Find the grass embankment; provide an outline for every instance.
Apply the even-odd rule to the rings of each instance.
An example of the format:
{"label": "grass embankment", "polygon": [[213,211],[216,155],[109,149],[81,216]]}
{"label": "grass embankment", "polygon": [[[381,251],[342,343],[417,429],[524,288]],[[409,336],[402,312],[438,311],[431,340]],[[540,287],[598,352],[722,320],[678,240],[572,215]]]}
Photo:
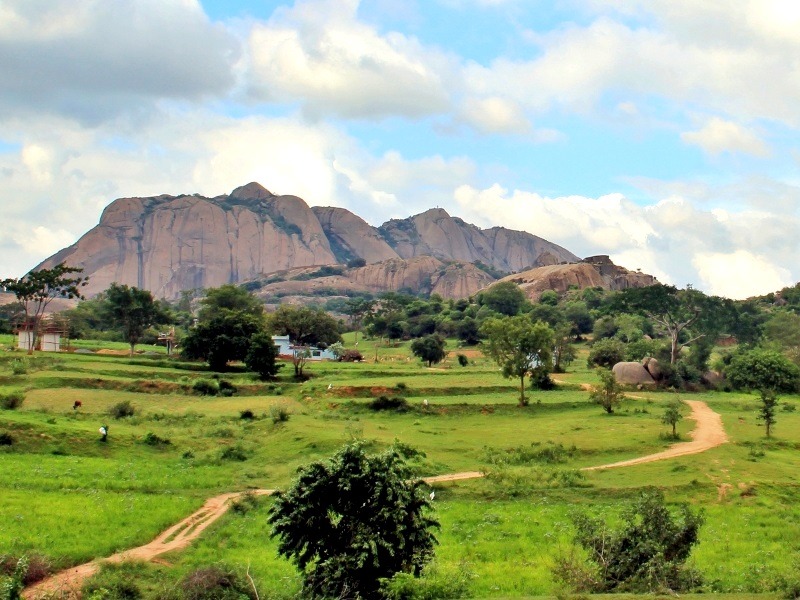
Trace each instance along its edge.
{"label": "grass embankment", "polygon": [[[0,411],[0,433],[8,433],[15,443],[0,447],[0,548],[12,553],[39,552],[66,566],[142,544],[201,505],[208,496],[227,491],[286,486],[298,466],[325,456],[351,439],[365,439],[377,449],[398,440],[424,451],[419,471],[426,475],[481,469],[490,474],[486,479],[436,485],[436,504],[442,526],[436,564],[444,572],[470,571],[474,597],[516,597],[553,593],[556,588],[549,570],[554,555],[570,546],[570,513],[577,508],[615,516],[622,501],[648,485],[662,486],[671,502],[686,501],[705,510],[707,521],[693,559],[707,579],[709,591],[764,592],[775,586],[779,575],[791,573],[800,535],[797,476],[800,471],[800,415],[781,411],[773,440],[767,442],[755,420],[756,397],[743,394],[692,394],[721,414],[731,442],[704,454],[622,469],[584,473],[578,469],[657,452],[672,444],[658,418],[675,393],[633,392],[613,416],[590,404],[580,384],[595,379],[580,361],[557,379],[567,382],[551,392],[532,392],[529,408],[516,407],[516,383],[501,378],[495,365],[471,352],[469,367],[459,367],[454,357],[431,370],[408,358],[407,346],[377,348],[380,361],[349,365],[323,363],[306,367],[315,376],[305,384],[292,381],[288,365],[277,383],[261,384],[242,372],[219,375],[241,389],[233,397],[200,397],[191,391],[195,381],[212,377],[195,365],[154,358],[71,354],[26,356],[10,351],[0,360],[0,394],[22,389],[27,397],[19,409]],[[166,558],[175,568],[139,567],[138,578],[153,589],[198,566],[220,561],[249,566],[264,595],[286,595],[300,585],[293,567],[277,556],[265,521],[268,499],[259,508],[244,514],[232,512],[208,530],[189,550]],[[367,404],[376,394],[408,398],[405,411],[372,411]],[[107,412],[124,400],[136,407],[134,416],[115,420]],[[686,440],[693,423],[683,419],[677,430]],[[99,442],[98,426],[110,425],[108,442]],[[12,363],[23,359],[27,373],[13,374]],[[289,411],[289,421],[272,422],[279,411]],[[375,349],[362,340],[359,346],[367,358]],[[252,411],[255,419],[241,419],[242,411]]]}

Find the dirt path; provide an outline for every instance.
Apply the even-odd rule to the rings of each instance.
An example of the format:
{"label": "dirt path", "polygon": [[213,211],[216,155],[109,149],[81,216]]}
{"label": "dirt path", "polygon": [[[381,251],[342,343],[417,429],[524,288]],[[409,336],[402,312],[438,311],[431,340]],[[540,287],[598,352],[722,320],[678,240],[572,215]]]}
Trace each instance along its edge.
{"label": "dirt path", "polygon": [[688,418],[696,420],[696,426],[690,435],[693,441],[673,444],[669,449],[662,452],[624,461],[581,469],[587,471],[622,467],[658,461],[688,455],[700,453],[723,444],[728,441],[720,415],[709,408],[705,402],[700,401],[684,400],[691,407],[692,413]]}
{"label": "dirt path", "polygon": [[[199,510],[166,530],[148,544],[65,570],[26,589],[22,596],[27,600],[55,597],[62,599],[79,598],[79,591],[85,580],[97,573],[102,563],[119,563],[132,560],[150,561],[165,553],[185,548],[207,528],[229,509],[231,502],[243,493],[227,493],[209,499]],[[646,456],[610,464],[583,468],[587,471],[629,466],[703,452],[728,441],[722,423],[720,415],[711,410],[704,402],[686,400],[692,411],[690,418],[696,420],[696,426],[691,435],[693,441],[675,444],[665,451]],[[485,476],[480,471],[471,471],[423,478],[428,484],[479,478]],[[258,495],[271,495],[274,490],[263,489],[252,492]]]}
{"label": "dirt path", "polygon": [[[49,598],[54,596],[60,599],[80,598],[79,591],[85,580],[97,573],[102,563],[119,563],[127,561],[150,561],[165,553],[185,548],[207,528],[228,510],[232,500],[239,497],[243,493],[227,493],[208,499],[199,510],[163,532],[148,544],[118,553],[106,558],[93,561],[65,570],[26,589],[23,593],[23,598],[28,599]],[[257,495],[271,495],[274,490],[254,490]]]}

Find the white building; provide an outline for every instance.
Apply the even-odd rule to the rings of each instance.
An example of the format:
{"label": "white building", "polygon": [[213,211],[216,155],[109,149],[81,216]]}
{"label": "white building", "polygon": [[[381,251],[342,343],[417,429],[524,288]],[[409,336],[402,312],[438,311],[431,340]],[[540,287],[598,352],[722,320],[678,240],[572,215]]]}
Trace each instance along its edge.
{"label": "white building", "polygon": [[312,346],[297,346],[291,343],[288,335],[271,337],[275,345],[279,357],[287,359],[293,359],[297,353],[305,351],[309,352],[308,360],[316,361],[327,360],[337,360],[332,351],[328,349],[322,349]]}

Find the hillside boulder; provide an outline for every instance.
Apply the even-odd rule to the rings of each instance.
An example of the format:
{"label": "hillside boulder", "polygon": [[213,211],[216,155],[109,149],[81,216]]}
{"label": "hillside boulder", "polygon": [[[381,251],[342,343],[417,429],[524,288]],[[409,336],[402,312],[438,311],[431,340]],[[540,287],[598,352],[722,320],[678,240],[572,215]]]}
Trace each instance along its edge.
{"label": "hillside boulder", "polygon": [[628,386],[655,386],[656,382],[644,366],[639,362],[621,362],[614,365],[612,371],[615,376],[618,383]]}

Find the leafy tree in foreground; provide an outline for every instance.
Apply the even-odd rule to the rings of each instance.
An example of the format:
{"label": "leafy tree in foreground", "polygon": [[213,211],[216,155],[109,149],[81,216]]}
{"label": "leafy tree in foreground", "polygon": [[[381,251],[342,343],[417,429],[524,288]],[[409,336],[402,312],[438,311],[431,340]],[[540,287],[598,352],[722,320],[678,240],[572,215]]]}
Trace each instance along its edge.
{"label": "leafy tree in foreground", "polygon": [[[599,519],[582,514],[574,518],[576,529],[575,541],[589,553],[589,561],[594,568],[591,582],[570,582],[598,592],[678,592],[690,589],[698,584],[699,574],[684,566],[692,548],[698,541],[698,532],[704,521],[702,514],[694,512],[686,505],[680,505],[675,516],[666,506],[663,493],[657,489],[643,492],[639,498],[622,512],[619,527],[615,530]],[[557,567],[556,576],[565,579],[563,570]]]}
{"label": "leafy tree in foreground", "polygon": [[406,447],[393,447],[378,455],[368,455],[361,444],[356,443],[345,447],[328,460],[312,463],[302,469],[289,490],[277,493],[269,518],[273,536],[279,539],[278,552],[293,561],[304,574],[304,590],[311,598],[378,598],[380,580],[401,572],[419,574],[423,566],[432,559],[437,540],[431,530],[440,526],[430,514],[431,502],[424,490],[425,483],[415,477],[405,460],[411,454]]}
{"label": "leafy tree in foreground", "polygon": [[677,424],[683,418],[680,411],[681,405],[680,401],[677,400],[670,403],[665,410],[661,418],[661,422],[666,425],[670,425],[672,428],[672,437],[677,439],[677,434],[676,430]]}
{"label": "leafy tree in foreground", "polygon": [[31,337],[28,354],[32,354],[37,342],[39,325],[41,319],[51,301],[56,298],[82,299],[79,288],[87,285],[89,277],[71,276],[83,272],[82,268],[69,267],[64,263],[59,263],[51,269],[42,269],[30,272],[21,278],[17,279],[8,278],[0,281],[0,289],[6,292],[13,293],[24,313],[26,323],[30,327]]}
{"label": "leafy tree in foreground", "polygon": [[592,390],[590,394],[591,401],[599,405],[609,414],[613,413],[614,407],[618,405],[625,397],[622,392],[622,388],[618,383],[613,372],[607,369],[596,369],[600,380],[600,385]]}
{"label": "leafy tree in foreground", "polygon": [[412,343],[410,348],[412,353],[423,361],[427,363],[428,367],[440,362],[446,357],[447,353],[445,349],[446,343],[445,339],[435,334],[426,336],[422,338],[415,339]]}
{"label": "leafy tree in foreground", "polygon": [[733,387],[738,389],[761,390],[770,390],[776,392],[792,392],[796,391],[800,382],[800,368],[778,351],[762,349],[753,349],[748,351],[739,353],[733,356],[729,364],[725,369],[725,375]]}
{"label": "leafy tree in foreground", "polygon": [[776,419],[775,415],[777,407],[777,398],[774,392],[770,390],[761,390],[761,403],[758,412],[758,420],[765,425],[765,432],[768,439],[771,435],[771,428],[776,423]]}
{"label": "leafy tree in foreground", "polygon": [[276,362],[278,355],[278,351],[270,335],[264,332],[255,334],[251,337],[248,350],[244,360],[245,364],[249,370],[257,373],[262,380],[273,379],[283,365]]}
{"label": "leafy tree in foreground", "polygon": [[587,365],[590,367],[594,366],[599,367],[612,368],[616,363],[624,361],[626,350],[625,344],[616,339],[604,338],[594,342],[587,358]]}
{"label": "leafy tree in foreground", "polygon": [[485,354],[495,360],[506,378],[518,378],[520,382],[519,406],[525,406],[529,403],[525,396],[525,378],[529,373],[533,378],[535,370],[550,372],[552,364],[551,353],[553,345],[553,332],[544,322],[533,323],[525,314],[516,317],[496,318],[489,318],[482,325],[480,331],[484,338],[483,347]]}
{"label": "leafy tree in foreground", "polygon": [[148,328],[154,325],[167,322],[167,316],[149,291],[123,285],[112,283],[105,293],[104,310],[113,327],[121,330],[125,339],[130,345],[130,353],[133,357],[135,346]]}

